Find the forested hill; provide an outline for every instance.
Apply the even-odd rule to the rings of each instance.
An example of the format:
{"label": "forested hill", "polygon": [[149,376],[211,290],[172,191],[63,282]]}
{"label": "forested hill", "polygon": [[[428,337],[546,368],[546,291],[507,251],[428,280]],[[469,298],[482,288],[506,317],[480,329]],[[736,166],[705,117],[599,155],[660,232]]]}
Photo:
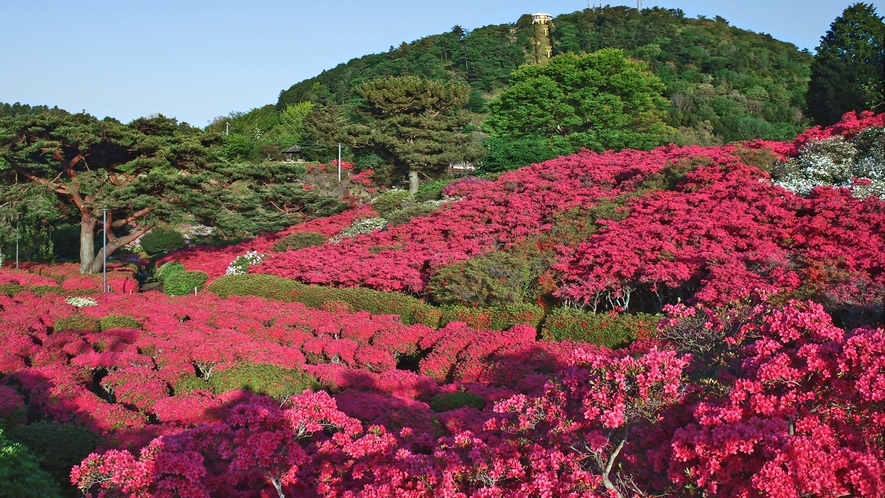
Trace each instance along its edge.
{"label": "forested hill", "polygon": [[812,57],[807,51],[799,51],[795,45],[773,39],[770,35],[756,33],[731,26],[725,19],[687,18],[681,10],[655,8],[640,10],[624,7],[602,7],[554,17],[546,37],[542,26],[532,23],[531,15],[525,14],[514,24],[490,25],[467,32],[458,25],[447,33],[426,37],[383,53],[363,56],[300,82],[281,92],[277,105],[279,110],[303,101],[347,103],[353,100],[353,86],[378,77],[412,75],[435,79],[470,83],[471,95],[466,107],[475,112],[483,112],[488,98],[507,86],[510,73],[520,65],[545,61],[548,44],[552,54],[593,52],[606,47],[621,48],[629,57],[647,62],[650,68],[666,85],[664,96],[670,99],[668,124],[680,129],[687,143],[711,143],[751,138],[785,139],[796,134],[802,126],[802,111]]}

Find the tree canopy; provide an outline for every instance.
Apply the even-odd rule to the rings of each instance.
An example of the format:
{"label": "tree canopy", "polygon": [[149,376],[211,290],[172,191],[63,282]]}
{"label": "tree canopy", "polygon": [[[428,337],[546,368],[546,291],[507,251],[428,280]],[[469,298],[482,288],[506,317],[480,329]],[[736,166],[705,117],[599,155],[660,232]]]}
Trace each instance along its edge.
{"label": "tree canopy", "polygon": [[351,138],[354,145],[377,155],[383,161],[391,163],[397,171],[409,175],[410,191],[418,191],[418,172],[438,171],[453,163],[473,159],[479,154],[479,147],[472,144],[472,136],[464,132],[463,127],[469,123],[469,115],[460,109],[469,99],[469,86],[450,83],[445,83],[412,76],[375,79],[354,88],[355,92],[361,99],[355,110],[359,120],[351,128]]}
{"label": "tree canopy", "polygon": [[857,3],[843,10],[842,16],[838,16],[822,39],[811,67],[811,78],[806,96],[806,101],[809,114],[820,125],[836,124],[845,112],[880,109],[885,107],[885,24],[871,4]]}
{"label": "tree canopy", "polygon": [[491,136],[515,141],[535,136],[546,138],[550,143],[557,144],[567,152],[583,148],[599,151],[626,148],[646,149],[662,144],[676,132],[664,124],[666,101],[661,95],[664,85],[657,77],[645,70],[645,64],[627,59],[622,51],[615,49],[605,49],[587,55],[564,54],[554,57],[545,65],[524,66],[511,74],[511,86],[488,105],[489,115],[483,125]]}
{"label": "tree canopy", "polygon": [[[183,207],[200,201],[199,172],[206,160],[206,149],[200,133],[162,116],[138,119],[125,126],[110,120],[100,121],[87,114],[62,115],[28,114],[0,119],[0,182],[3,186],[5,218],[10,219],[13,213],[26,212],[46,222],[61,218],[74,218],[80,222],[80,260],[82,273],[91,273],[101,269],[102,257],[95,254],[95,234],[99,227],[107,234],[110,253],[148,231],[158,220],[181,214]],[[112,228],[122,228],[137,223],[138,230],[118,235]],[[103,210],[107,210],[108,226],[102,226]]]}

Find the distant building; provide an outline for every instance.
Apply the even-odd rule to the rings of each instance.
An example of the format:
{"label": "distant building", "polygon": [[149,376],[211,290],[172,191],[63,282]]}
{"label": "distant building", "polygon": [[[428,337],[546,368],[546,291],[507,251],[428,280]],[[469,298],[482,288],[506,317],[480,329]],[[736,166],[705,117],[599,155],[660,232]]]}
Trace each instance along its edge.
{"label": "distant building", "polygon": [[466,162],[460,162],[462,163],[450,164],[449,169],[449,173],[455,175],[463,175],[468,174],[474,172],[476,168],[472,163]]}
{"label": "distant building", "polygon": [[296,145],[294,145],[280,152],[287,157],[286,161],[292,161],[296,160],[296,154],[300,153],[300,148]]}
{"label": "distant building", "polygon": [[532,14],[533,24],[546,24],[553,20],[553,16],[546,13],[536,12],[538,13]]}

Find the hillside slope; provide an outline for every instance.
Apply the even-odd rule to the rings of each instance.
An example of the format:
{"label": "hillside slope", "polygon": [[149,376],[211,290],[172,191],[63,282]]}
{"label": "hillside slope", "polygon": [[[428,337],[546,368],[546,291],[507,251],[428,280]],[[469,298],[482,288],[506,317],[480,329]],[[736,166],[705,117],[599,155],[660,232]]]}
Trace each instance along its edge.
{"label": "hillside slope", "polygon": [[466,32],[457,25],[451,32],[426,37],[380,54],[367,55],[344,63],[282,91],[277,102],[278,110],[299,102],[327,100],[345,105],[353,99],[352,88],[361,82],[379,77],[410,75],[469,83],[472,91],[468,109],[483,113],[485,102],[508,84],[509,74],[520,65],[544,62],[545,56],[538,53],[538,46],[550,44],[551,54],[591,52],[607,47],[620,48],[630,57],[647,62],[651,70],[667,84],[665,95],[671,102],[669,125],[682,128],[687,143],[710,144],[753,138],[788,140],[798,133],[804,123],[802,110],[812,56],[791,44],[729,25],[725,19],[686,18],[681,10],[653,8],[640,11],[624,7],[603,7],[562,15],[552,19],[548,38],[526,14],[513,24],[487,26]]}

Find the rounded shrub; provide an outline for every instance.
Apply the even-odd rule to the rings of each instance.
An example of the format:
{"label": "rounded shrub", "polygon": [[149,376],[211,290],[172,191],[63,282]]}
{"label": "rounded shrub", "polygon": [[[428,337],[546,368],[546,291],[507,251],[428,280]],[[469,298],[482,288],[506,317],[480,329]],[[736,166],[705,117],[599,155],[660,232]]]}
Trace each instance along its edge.
{"label": "rounded shrub", "polygon": [[466,306],[479,306],[490,307],[522,302],[527,289],[531,281],[531,270],[527,261],[505,252],[496,251],[438,268],[427,287],[428,291],[439,304],[454,304]]}
{"label": "rounded shrub", "polygon": [[389,190],[372,200],[372,209],[378,213],[381,217],[385,217],[390,214],[402,208],[403,201],[410,197],[409,192],[404,190]]}
{"label": "rounded shrub", "polygon": [[43,296],[47,294],[57,294],[62,295],[66,294],[66,290],[59,286],[47,285],[40,285],[38,286],[34,286],[31,290],[35,295],[39,296]]}
{"label": "rounded shrub", "polygon": [[156,227],[139,239],[142,249],[150,255],[163,254],[179,248],[185,245],[185,239],[179,232],[162,227]]}
{"label": "rounded shrub", "polygon": [[434,412],[440,413],[464,407],[472,407],[478,409],[482,409],[486,404],[483,398],[477,395],[463,391],[442,393],[435,396],[430,400],[429,405]]}
{"label": "rounded shrub", "polygon": [[182,272],[186,271],[186,268],[178,262],[173,261],[164,264],[160,266],[155,269],[155,275],[158,280],[162,282],[168,276],[178,272]]}
{"label": "rounded shrub", "polygon": [[412,205],[389,214],[386,218],[389,226],[394,226],[407,223],[413,218],[425,216],[435,211],[441,207],[442,203],[436,202],[425,202]]}
{"label": "rounded shrub", "polygon": [[208,275],[204,272],[179,271],[167,276],[163,279],[163,287],[164,291],[167,295],[174,296],[184,295],[193,293],[195,289],[202,289],[208,279]]}
{"label": "rounded shrub", "polygon": [[78,464],[97,448],[100,437],[83,426],[68,424],[60,424],[41,421],[16,427],[8,432],[9,439],[13,440],[26,446],[37,459],[41,468],[52,476],[56,482],[61,483],[65,495],[77,496],[75,488],[69,483],[71,468]]}
{"label": "rounded shrub", "polygon": [[14,442],[6,438],[1,428],[0,431],[0,496],[22,498],[36,498],[61,497],[61,489],[58,484],[49,473],[40,468],[36,458],[27,448],[18,442]]}
{"label": "rounded shrub", "polygon": [[293,251],[309,247],[319,246],[323,244],[327,241],[327,237],[321,233],[308,231],[303,232],[296,232],[286,236],[275,243],[270,249],[276,252]]}
{"label": "rounded shrub", "polygon": [[0,284],[0,294],[5,294],[10,297],[14,296],[25,289],[24,287],[18,284],[12,283],[8,283],[4,284]]}
{"label": "rounded shrub", "polygon": [[433,200],[438,200],[443,198],[443,189],[449,184],[456,180],[453,178],[451,179],[446,179],[428,182],[421,185],[415,195],[415,201],[422,202]]}
{"label": "rounded shrub", "polygon": [[292,395],[300,394],[307,389],[318,389],[319,384],[316,378],[304,372],[293,369],[289,369],[276,365],[263,363],[257,364],[242,363],[232,368],[219,371],[213,374],[208,381],[216,394],[234,390],[244,389],[280,400],[284,399]]}

